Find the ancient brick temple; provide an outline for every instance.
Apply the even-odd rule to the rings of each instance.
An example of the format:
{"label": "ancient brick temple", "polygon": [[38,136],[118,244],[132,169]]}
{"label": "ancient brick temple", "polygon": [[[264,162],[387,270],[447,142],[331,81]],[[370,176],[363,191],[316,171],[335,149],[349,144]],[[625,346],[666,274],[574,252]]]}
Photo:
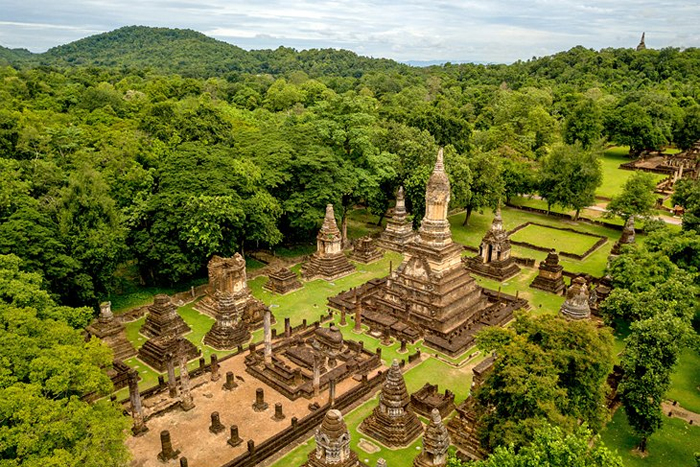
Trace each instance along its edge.
{"label": "ancient brick temple", "polygon": [[532,287],[559,295],[561,295],[566,288],[563,277],[563,267],[559,263],[559,257],[554,250],[551,250],[544,261],[540,262],[538,274],[530,285]]}
{"label": "ancient brick temple", "polygon": [[263,350],[252,346],[245,360],[247,372],[292,400],[302,397],[310,399],[332,385],[353,377],[360,378],[381,365],[380,357],[376,353],[365,349],[362,343],[344,339],[339,329],[332,324],[328,327],[310,327],[294,333],[282,339],[277,339],[272,346],[271,333],[266,335]]}
{"label": "ancient brick temple", "polygon": [[567,291],[566,298],[560,309],[561,314],[568,319],[577,320],[589,318],[591,313],[589,298],[589,291],[585,279],[581,277],[576,277]]}
{"label": "ancient brick temple", "polygon": [[100,316],[90,324],[86,329],[89,336],[93,336],[99,338],[113,350],[115,360],[123,361],[136,355],[137,351],[128,340],[125,333],[125,329],[122,323],[115,318],[111,310],[111,302],[105,302],[100,305]]}
{"label": "ancient brick temple", "polygon": [[422,388],[411,395],[411,406],[415,412],[428,418],[430,417],[433,410],[437,409],[442,418],[448,416],[455,407],[454,403],[455,395],[449,389],[445,389],[444,393],[440,393],[438,389],[438,385],[434,385],[426,383]]}
{"label": "ancient brick temple", "polygon": [[164,294],[155,295],[154,304],[148,307],[149,312],[145,322],[140,331],[144,335],[150,337],[138,351],[138,358],[160,372],[164,371],[167,365],[168,355],[172,355],[179,360],[182,356],[188,361],[198,357],[201,352],[195,345],[182,336],[191,330],[177,312],[177,308],[171,301],[170,297]]}
{"label": "ancient brick temple", "polygon": [[163,294],[159,294],[154,297],[154,303],[148,307],[148,314],[145,321],[140,330],[140,333],[147,337],[151,338],[166,335],[183,335],[191,331],[189,327],[177,312],[177,306],[171,302],[170,296]]}
{"label": "ancient brick temple", "polygon": [[405,247],[403,263],[391,273],[381,287],[365,288],[367,292],[358,299],[362,301],[362,321],[375,330],[389,333],[397,338],[413,342],[422,337],[427,345],[451,355],[460,354],[474,342],[473,334],[483,326],[503,324],[511,319],[513,310],[525,305],[525,301],[511,296],[484,291],[469,274],[461,260],[462,246],[453,242],[447,215],[450,193],[450,186],[444,167],[442,150],[440,150],[435,167],[426,187],[426,211],[417,237]]}
{"label": "ancient brick temple", "polygon": [[328,204],[326,208],[326,212],[323,224],[317,236],[317,250],[311,257],[302,267],[302,277],[307,280],[319,279],[332,280],[351,274],[355,271],[354,267],[348,260],[342,250],[342,241],[340,232],[337,225],[332,204]]}
{"label": "ancient brick temple", "polygon": [[476,408],[476,401],[474,397],[475,392],[483,383],[493,368],[494,361],[494,357],[488,357],[476,366],[473,370],[473,379],[470,394],[464,402],[457,407],[457,414],[448,421],[447,428],[451,436],[452,443],[457,449],[457,456],[464,460],[478,461],[486,457],[486,451],[482,448],[477,434],[478,424],[478,416]]}
{"label": "ancient brick temple", "polygon": [[379,404],[367,418],[361,423],[359,430],[389,447],[399,447],[409,445],[422,431],[422,426],[416,415],[410,407],[410,399],[398,361],[394,360],[391,367],[386,374],[386,378],[379,396]]}
{"label": "ancient brick temple", "polygon": [[444,426],[440,412],[434,408],[430,415],[430,421],[425,430],[423,438],[423,448],[420,454],[414,460],[413,467],[444,467],[447,465],[448,451],[451,441],[447,428]]}
{"label": "ancient brick temple", "polygon": [[239,323],[244,323],[250,329],[259,328],[262,324],[263,316],[267,308],[264,303],[254,297],[248,286],[244,258],[237,252],[232,258],[213,256],[208,265],[209,288],[205,297],[195,305],[196,309],[218,320],[223,315],[231,316],[231,306],[235,307],[235,312],[240,318]]}
{"label": "ancient brick temple", "polygon": [[269,274],[269,279],[263,286],[264,289],[283,295],[298,289],[302,287],[302,285],[295,273],[288,268],[284,267],[281,267]]}
{"label": "ancient brick temple", "polygon": [[412,222],[407,219],[403,186],[398,189],[396,200],[396,204],[390,217],[388,218],[386,228],[382,233],[379,240],[380,246],[386,249],[402,253],[408,243],[412,241],[415,235],[412,226]]}
{"label": "ancient brick temple", "polygon": [[216,321],[205,335],[204,339],[204,343],[209,346],[219,350],[232,349],[247,342],[250,339],[251,335],[248,325],[243,319],[244,309],[237,306],[237,302],[234,295],[228,293],[216,292],[215,297],[218,313]]}
{"label": "ancient brick temple", "polygon": [[465,258],[465,263],[472,272],[502,282],[518,274],[520,269],[511,256],[511,246],[508,232],[504,230],[502,220],[500,207],[498,207],[490,229],[485,235],[480,245],[478,255],[470,258]]}
{"label": "ancient brick temple", "polygon": [[315,432],[316,449],[308,455],[308,461],[301,467],[355,467],[360,465],[358,457],[356,453],[350,449],[350,434],[348,429],[339,410],[332,409],[327,412],[320,426]]}
{"label": "ancient brick temple", "polygon": [[354,247],[350,257],[351,260],[364,264],[369,264],[382,258],[384,254],[382,250],[378,248],[375,241],[370,236],[365,236],[354,241]]}
{"label": "ancient brick temple", "polygon": [[620,254],[623,246],[633,244],[635,241],[635,234],[634,217],[630,216],[627,220],[625,224],[620,238],[613,246],[611,250],[611,255],[616,256]]}

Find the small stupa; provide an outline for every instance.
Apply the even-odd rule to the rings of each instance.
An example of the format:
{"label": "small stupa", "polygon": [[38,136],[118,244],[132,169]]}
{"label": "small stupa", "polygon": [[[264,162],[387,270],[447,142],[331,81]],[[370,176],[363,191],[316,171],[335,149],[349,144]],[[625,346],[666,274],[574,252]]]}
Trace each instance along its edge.
{"label": "small stupa", "polygon": [[90,324],[86,329],[89,335],[99,338],[112,349],[114,355],[114,359],[123,361],[136,355],[137,351],[129,341],[126,336],[124,325],[118,320],[114,316],[111,310],[111,302],[103,302],[100,306],[100,316]]}
{"label": "small stupa", "polygon": [[433,409],[430,418],[430,422],[426,428],[423,438],[423,448],[420,454],[414,460],[413,467],[446,467],[448,458],[448,450],[451,442],[449,434],[447,429],[443,423],[440,413],[437,409]]}
{"label": "small stupa", "polygon": [[559,255],[552,249],[548,254],[545,260],[540,262],[538,274],[530,285],[532,287],[559,295],[561,295],[566,288],[563,277],[563,267],[559,263]]}
{"label": "small stupa", "polygon": [[405,206],[405,199],[403,186],[400,186],[396,196],[396,204],[390,217],[388,218],[386,228],[382,233],[379,240],[379,245],[383,248],[401,253],[403,252],[407,244],[411,242],[415,236],[411,221],[407,219],[407,212]]}
{"label": "small stupa", "polygon": [[301,467],[356,467],[361,464],[356,453],[350,449],[350,434],[340,411],[335,409],[330,409],[326,414],[320,426],[315,432],[316,449],[309,454],[307,462]]}
{"label": "small stupa", "polygon": [[575,278],[567,291],[566,298],[560,309],[561,314],[568,319],[575,320],[588,319],[591,313],[589,298],[589,291],[585,279],[579,276]]}
{"label": "small stupa", "polygon": [[340,232],[337,225],[332,204],[328,204],[326,208],[326,212],[323,224],[317,236],[317,250],[311,257],[302,267],[302,277],[307,280],[320,279],[331,281],[350,274],[354,272],[355,268],[348,260],[342,250],[342,241]]}
{"label": "small stupa", "polygon": [[511,256],[511,246],[508,232],[503,228],[503,224],[500,207],[496,209],[491,228],[487,232],[483,238],[479,248],[479,253],[475,257],[465,258],[465,263],[471,272],[502,282],[518,274],[520,269]]}

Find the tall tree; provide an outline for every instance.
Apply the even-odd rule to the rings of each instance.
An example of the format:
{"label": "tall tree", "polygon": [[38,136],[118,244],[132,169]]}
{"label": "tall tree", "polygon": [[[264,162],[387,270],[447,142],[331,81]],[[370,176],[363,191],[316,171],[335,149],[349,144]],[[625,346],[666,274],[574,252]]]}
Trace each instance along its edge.
{"label": "tall tree", "polygon": [[684,209],[682,225],[684,230],[693,230],[700,233],[700,180],[680,179],[674,186],[674,193],[672,197],[672,202],[676,205],[681,205]]}
{"label": "tall tree", "polygon": [[620,194],[613,197],[607,208],[608,212],[612,215],[618,216],[624,219],[634,216],[646,217],[651,213],[655,205],[656,197],[654,193],[655,187],[654,178],[651,174],[643,172],[634,172],[631,177],[627,179]]}

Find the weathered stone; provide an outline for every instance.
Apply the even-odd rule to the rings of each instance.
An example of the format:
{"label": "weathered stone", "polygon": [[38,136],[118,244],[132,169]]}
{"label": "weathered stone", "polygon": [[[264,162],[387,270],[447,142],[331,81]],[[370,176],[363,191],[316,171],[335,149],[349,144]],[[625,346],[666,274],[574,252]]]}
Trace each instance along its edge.
{"label": "weathered stone", "polygon": [[192,410],[195,406],[192,393],[191,393],[189,373],[187,367],[187,361],[183,357],[180,361],[180,395],[181,399],[180,401],[180,405],[183,411],[187,411]]}
{"label": "weathered stone", "polygon": [[382,233],[379,240],[379,245],[386,249],[402,253],[407,245],[414,239],[415,235],[412,226],[412,222],[407,219],[407,213],[405,207],[404,189],[402,185],[397,193],[395,206],[392,213],[388,218],[386,228]]}
{"label": "weathered stone", "polygon": [[161,452],[157,455],[158,459],[162,462],[166,462],[170,460],[177,459],[180,453],[180,450],[174,450],[172,444],[170,434],[168,430],[163,430],[160,434],[161,448]]}
{"label": "weathered stone", "polygon": [[568,319],[575,320],[588,319],[591,313],[589,299],[589,291],[585,279],[579,276],[575,278],[567,291],[566,298],[560,309],[561,314]]}
{"label": "weathered stone", "polygon": [[478,254],[474,257],[464,259],[465,265],[474,273],[502,282],[518,274],[520,269],[511,256],[511,246],[508,232],[504,230],[501,214],[500,205],[496,210],[493,222],[491,228],[485,235],[480,245]]}
{"label": "weathered stone", "polygon": [[217,308],[218,313],[216,321],[205,335],[204,339],[204,343],[216,349],[223,350],[225,349],[230,350],[249,341],[251,336],[248,325],[243,319],[243,310],[237,307],[235,298],[232,294],[222,293],[220,292],[216,294]]}
{"label": "weathered stone", "polygon": [[267,282],[262,286],[267,290],[283,295],[298,289],[302,287],[302,284],[296,274],[288,268],[282,267],[270,273],[270,274]]}
{"label": "weathered stone", "polygon": [[[221,315],[230,315],[234,325],[245,323],[248,329],[255,329],[262,326],[263,314],[267,308],[262,302],[253,296],[247,284],[247,278],[244,258],[237,252],[232,258],[213,256],[208,265],[209,287],[204,298],[195,305],[196,309],[218,320]],[[211,342],[216,344],[215,336],[210,336]],[[236,339],[231,338],[222,345],[230,345],[229,341]],[[222,302],[221,297],[225,297]]]}
{"label": "weathered stone", "polygon": [[167,365],[167,360],[166,355],[171,354],[178,360],[183,357],[188,361],[198,358],[201,352],[193,343],[186,339],[178,336],[165,335],[152,338],[146,341],[143,346],[139,349],[138,358],[158,371],[163,372]]}
{"label": "weathered stone", "polygon": [[423,439],[423,448],[420,454],[414,460],[413,467],[445,467],[447,463],[447,454],[451,441],[447,430],[443,423],[438,409],[433,409],[430,416],[430,424],[426,427]]}
{"label": "weathered stone", "polygon": [[354,241],[353,245],[354,245],[352,253],[350,255],[350,260],[364,264],[368,264],[376,261],[382,258],[385,253],[377,247],[374,240],[370,236],[365,236]]}
{"label": "weathered stone", "polygon": [[316,449],[308,455],[308,460],[302,467],[356,467],[360,465],[358,457],[356,453],[350,449],[350,434],[340,411],[331,408],[326,414],[320,426],[315,432]]}
{"label": "weathered stone", "polygon": [[219,380],[220,378],[220,367],[218,362],[218,358],[217,354],[212,354],[210,359],[210,363],[211,381],[214,382]]}
{"label": "weathered stone", "polygon": [[326,213],[323,224],[317,236],[317,250],[311,257],[302,267],[302,277],[307,280],[320,279],[331,281],[355,272],[355,268],[348,260],[342,250],[342,242],[341,235],[336,223],[334,212],[332,204],[328,204],[326,208]]}
{"label": "weathered stone", "polygon": [[621,254],[622,246],[634,244],[636,239],[634,221],[634,216],[630,216],[627,220],[624,227],[620,238],[613,246],[611,250],[611,256],[617,256]]}
{"label": "weathered stone", "polygon": [[455,394],[446,389],[444,393],[438,392],[438,385],[433,385],[427,382],[421,389],[411,395],[411,406],[414,411],[419,414],[429,418],[433,409],[437,409],[442,417],[445,417],[451,413],[454,408],[454,402]]}
{"label": "weathered stone", "polygon": [[259,412],[267,410],[269,406],[267,402],[265,402],[264,397],[264,390],[261,388],[256,388],[256,399],[252,406],[255,412]]}
{"label": "weathered stone", "polygon": [[157,294],[154,299],[154,303],[148,307],[148,314],[144,323],[139,332],[149,338],[168,336],[174,337],[181,336],[190,332],[191,330],[177,312],[177,306],[172,303],[170,297],[164,294]]}
{"label": "weathered stone", "polygon": [[226,381],[222,387],[225,390],[232,390],[238,387],[237,383],[235,381],[234,373],[230,371],[226,373]]}
{"label": "weathered stone", "polygon": [[217,412],[212,412],[211,415],[211,424],[209,428],[210,433],[218,434],[224,431],[225,430],[225,426],[221,423],[219,413]]}
{"label": "weathered stone", "polygon": [[227,442],[230,446],[235,447],[239,445],[243,442],[243,440],[239,435],[238,426],[236,425],[231,425],[230,430],[230,437]]}
{"label": "weathered stone", "polygon": [[111,310],[111,302],[103,302],[100,306],[100,316],[89,325],[86,329],[89,336],[93,336],[99,338],[113,350],[114,360],[123,361],[136,355],[137,351],[126,336],[124,325],[118,320],[114,316]]}
{"label": "weathered stone", "polygon": [[422,425],[410,406],[410,399],[398,361],[394,360],[391,367],[387,372],[379,398],[379,404],[373,411],[361,424],[359,428],[362,432],[376,439],[385,445],[391,447],[400,447],[409,445],[422,432]]}
{"label": "weathered stone", "polygon": [[283,412],[283,407],[281,403],[275,403],[275,412],[272,418],[276,421],[280,421],[286,418]]}
{"label": "weathered stone", "polygon": [[644,50],[646,49],[645,40],[645,34],[643,31],[640,42],[636,48],[637,51]]}
{"label": "weathered stone", "polygon": [[532,287],[559,295],[561,295],[566,288],[563,277],[563,267],[559,263],[559,257],[554,250],[551,250],[545,260],[540,262],[538,274],[530,285]]}
{"label": "weathered stone", "polygon": [[140,435],[148,431],[148,429],[145,423],[145,417],[143,411],[141,398],[138,385],[138,373],[134,370],[130,372],[128,382],[131,407],[131,412],[133,420],[132,433],[136,436]]}

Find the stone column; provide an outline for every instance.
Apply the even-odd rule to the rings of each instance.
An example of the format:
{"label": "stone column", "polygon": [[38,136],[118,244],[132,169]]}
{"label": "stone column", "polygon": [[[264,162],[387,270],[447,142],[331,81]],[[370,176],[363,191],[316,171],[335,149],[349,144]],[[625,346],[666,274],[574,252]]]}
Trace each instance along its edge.
{"label": "stone column", "polygon": [[237,383],[235,381],[234,373],[230,371],[226,373],[226,381],[222,388],[225,390],[232,390],[237,387]]}
{"label": "stone column", "polygon": [[256,388],[256,398],[255,402],[252,406],[254,411],[259,412],[267,410],[268,406],[264,399],[264,390],[261,388]]}
{"label": "stone column", "polygon": [[214,382],[219,380],[220,378],[219,368],[218,357],[216,354],[212,354],[211,357],[210,369],[211,373],[211,381]]}
{"label": "stone column", "polygon": [[186,457],[181,457],[180,460],[180,467],[188,467],[188,461]]}
{"label": "stone column", "polygon": [[227,441],[227,442],[230,446],[235,447],[241,444],[243,440],[239,437],[238,426],[236,425],[231,425],[230,430],[230,437]]}
{"label": "stone column", "polygon": [[320,357],[316,354],[314,354],[313,371],[313,381],[314,397],[319,396],[320,392],[320,368],[321,364]]}
{"label": "stone column", "polygon": [[219,413],[217,412],[212,412],[210,418],[211,416],[211,424],[208,430],[212,433],[217,434],[225,430],[225,426],[221,423]]}
{"label": "stone column", "polygon": [[279,421],[284,420],[285,416],[283,412],[283,407],[281,403],[276,403],[275,406],[275,413],[273,417],[274,421]]}
{"label": "stone column", "polygon": [[355,319],[354,332],[359,333],[363,332],[362,331],[361,324],[361,320],[362,308],[360,300],[358,299],[355,304]]}
{"label": "stone column", "polygon": [[269,310],[266,310],[264,314],[264,358],[265,364],[272,364],[272,353],[271,330],[271,314]]}
{"label": "stone column", "polygon": [[180,375],[181,395],[181,399],[180,403],[181,407],[184,411],[189,411],[195,407],[190,387],[189,373],[188,373],[186,357],[183,356],[180,361]]}
{"label": "stone column", "polygon": [[407,344],[406,340],[402,339],[400,342],[400,347],[399,351],[400,353],[404,353],[407,352]]}
{"label": "stone column", "polygon": [[329,381],[329,399],[328,404],[329,402],[330,407],[333,407],[335,403],[336,391],[336,379],[334,378]]}
{"label": "stone column", "polygon": [[291,336],[291,322],[289,317],[285,317],[287,318],[284,318],[284,327],[285,337],[288,338]]}
{"label": "stone column", "polygon": [[169,395],[172,399],[178,396],[177,382],[175,376],[175,367],[174,356],[170,353],[166,354],[167,370],[168,377]]}
{"label": "stone column", "polygon": [[161,448],[161,452],[157,455],[158,459],[162,462],[166,462],[170,460],[176,459],[179,455],[180,451],[173,449],[169,431],[164,429],[160,434]]}
{"label": "stone column", "polygon": [[145,421],[138,384],[138,373],[134,370],[129,372],[128,382],[133,422],[132,433],[136,436],[145,433],[148,429],[145,424]]}
{"label": "stone column", "polygon": [[346,316],[346,312],[344,308],[341,308],[340,315],[340,320],[339,325],[341,326],[345,326],[347,325]]}

